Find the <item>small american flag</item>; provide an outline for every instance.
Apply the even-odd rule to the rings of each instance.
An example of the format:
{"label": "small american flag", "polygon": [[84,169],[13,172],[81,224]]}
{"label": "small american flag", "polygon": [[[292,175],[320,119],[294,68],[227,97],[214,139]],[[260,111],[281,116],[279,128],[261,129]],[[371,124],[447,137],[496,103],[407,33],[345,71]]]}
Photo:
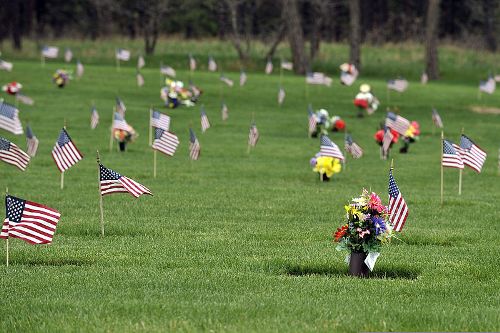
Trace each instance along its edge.
{"label": "small american flag", "polygon": [[27,151],[27,154],[33,158],[36,154],[39,142],[37,138],[34,134],[29,124],[26,128]]}
{"label": "small american flag", "polygon": [[194,57],[190,54],[189,57],[189,65],[190,71],[192,71],[196,70],[196,61]]}
{"label": "small american flag", "polygon": [[285,91],[283,87],[280,87],[278,93],[278,104],[281,105],[282,105],[285,99],[286,95]]}
{"label": "small american flag", "polygon": [[226,104],[223,102],[221,106],[221,110],[222,120],[225,121],[229,118],[229,110]]}
{"label": "small american flag", "polygon": [[69,61],[70,63],[73,57],[73,54],[70,48],[66,48],[65,52],[64,57],[65,62],[69,63]]}
{"label": "small american flag", "polygon": [[357,159],[363,156],[363,151],[360,146],[353,141],[351,135],[347,135],[345,139],[345,150],[351,154],[353,158]]}
{"label": "small american flag", "polygon": [[121,175],[114,171],[105,167],[101,164],[99,164],[100,174],[100,191],[102,196],[111,194],[116,193],[129,193],[137,198],[143,194],[152,195],[151,191],[146,187],[131,179]]}
{"label": "small american flag", "polygon": [[209,127],[210,129],[210,125],[206,112],[204,111],[204,107],[202,107],[201,114],[201,119],[200,117],[201,123],[201,127],[203,134]]}
{"label": "small american flag", "polygon": [[427,84],[428,80],[428,76],[427,73],[424,72],[421,76],[421,84]]}
{"label": "small american flag", "polygon": [[56,210],[44,205],[7,195],[6,198],[6,217],[2,226],[0,237],[5,239],[10,238],[18,238],[30,244],[50,244],[53,239],[57,224],[60,218],[60,213]]}
{"label": "small american flag", "polygon": [[244,86],[247,80],[247,75],[243,70],[240,72],[240,76],[239,81],[240,86]]}
{"label": "small american flag", "polygon": [[59,50],[59,48],[58,47],[48,46],[44,46],[42,49],[42,56],[45,58],[57,58]]}
{"label": "small american flag", "polygon": [[178,137],[174,134],[160,128],[155,128],[155,138],[152,145],[152,148],[157,150],[169,156],[173,156],[180,142],[179,143]]}
{"label": "small american flag", "polygon": [[99,115],[94,105],[91,109],[90,125],[91,129],[95,129],[97,126],[99,122]]}
{"label": "small american flag", "polygon": [[447,140],[443,140],[443,150],[442,161],[441,163],[443,167],[450,167],[454,168],[463,169],[464,165],[463,161],[461,157],[455,149],[453,143]]}
{"label": "small american flag", "polygon": [[136,78],[138,87],[140,87],[144,86],[144,78],[142,74],[138,72],[136,75]]}
{"label": "small american flag", "polygon": [[481,81],[479,85],[479,91],[487,93],[492,95],[496,88],[496,83],[493,77],[489,77],[488,80],[484,81]]}
{"label": "small american flag", "polygon": [[140,69],[142,69],[145,65],[145,61],[142,55],[141,54],[138,58],[137,68]]}
{"label": "small american flag", "polygon": [[408,87],[408,81],[404,79],[392,79],[394,80],[389,80],[387,84],[387,88],[390,90],[393,90],[399,92],[404,92]]}
{"label": "small american flag", "polygon": [[288,61],[282,61],[281,64],[281,68],[287,70],[291,70],[289,71],[293,70],[293,63]]}
{"label": "small american flag", "polygon": [[176,78],[176,70],[169,66],[165,66],[161,65],[160,69],[160,73],[164,75],[165,75]]}
{"label": "small american flag", "polygon": [[466,136],[462,134],[460,142],[460,146],[457,150],[462,158],[464,165],[468,166],[477,172],[480,173],[487,156],[486,152],[476,145],[474,143],[471,139]]}
{"label": "small american flag", "polygon": [[327,86],[331,86],[332,80],[332,79],[321,72],[312,72],[314,73],[309,72],[306,76],[306,83],[309,84],[323,85]]}
{"label": "small american flag", "polygon": [[346,72],[342,72],[340,78],[341,83],[347,86],[351,86],[356,80],[357,78],[357,76],[351,74]]}
{"label": "small american flag", "polygon": [[117,112],[122,115],[124,115],[126,111],[126,107],[123,101],[118,97],[116,97],[116,112]]}
{"label": "small american flag", "polygon": [[190,135],[189,154],[191,160],[196,160],[199,158],[200,152],[200,145],[198,140],[193,130],[191,128],[189,129]]}
{"label": "small american flag", "polygon": [[320,152],[321,156],[327,156],[335,158],[343,161],[344,157],[342,153],[336,144],[331,141],[326,135],[321,135],[320,142]]}
{"label": "small american flag", "polygon": [[8,72],[12,71],[13,68],[13,64],[10,62],[5,61],[0,59],[0,69],[3,70],[10,71]]}
{"label": "small american flag", "polygon": [[152,110],[151,117],[151,126],[157,128],[163,129],[163,130],[167,131],[169,130],[170,122],[170,117],[156,110]]}
{"label": "small american flag", "polygon": [[309,135],[315,132],[316,130],[317,124],[317,120],[315,115],[312,109],[312,105],[310,103],[308,106],[308,131]]}
{"label": "small american flag", "polygon": [[16,100],[17,100],[22,103],[28,105],[34,105],[34,100],[28,96],[25,95],[19,92],[15,95]]}
{"label": "small american flag", "polygon": [[19,118],[19,110],[13,106],[7,103],[0,101],[0,128],[4,129],[14,134],[19,135],[23,134],[23,130],[22,125]]}
{"label": "small american flag", "polygon": [[52,156],[60,172],[63,172],[68,169],[82,159],[83,157],[72,141],[66,130],[63,128],[60,133],[59,137],[52,151]]}
{"label": "small american flag", "polygon": [[432,112],[432,119],[435,126],[439,128],[443,128],[443,123],[441,118],[439,114],[436,109],[433,109]]}
{"label": "small american flag", "polygon": [[233,87],[234,83],[233,80],[230,79],[222,74],[221,73],[220,80],[223,82],[227,85],[231,87]]}
{"label": "small american flag", "polygon": [[252,123],[249,130],[248,145],[252,147],[255,147],[259,139],[259,132],[254,121]]}
{"label": "small american flag", "polygon": [[208,66],[209,71],[215,72],[217,69],[217,65],[213,57],[209,55]]}
{"label": "small american flag", "polygon": [[271,60],[268,60],[265,67],[265,74],[269,74],[268,75],[272,73],[273,69],[273,65]]}
{"label": "small american flag", "polygon": [[80,78],[83,76],[84,72],[84,67],[80,60],[78,60],[76,66],[76,75],[79,79]]}
{"label": "small american flag", "polygon": [[24,152],[18,147],[14,144],[4,138],[0,137],[0,160],[17,167],[23,171],[27,168],[30,158],[30,156]]}
{"label": "small american flag", "polygon": [[383,157],[386,158],[387,158],[390,147],[394,136],[393,135],[388,127],[386,127],[385,130],[382,143],[382,149]]}
{"label": "small american flag", "polygon": [[122,115],[116,112],[114,114],[114,118],[112,128],[114,130],[119,130],[130,131],[130,125],[128,125],[126,121]]}
{"label": "small american flag", "polygon": [[116,59],[118,60],[125,61],[129,61],[130,59],[130,51],[128,50],[119,48],[119,49],[116,50],[115,55]]}
{"label": "small american flag", "polygon": [[410,123],[406,118],[399,116],[392,112],[388,112],[386,118],[386,120],[385,125],[390,128],[394,129],[394,130],[402,135],[405,135],[406,131],[410,128]]}
{"label": "small american flag", "polygon": [[401,231],[403,227],[408,216],[408,207],[393,177],[392,168],[389,173],[389,184],[388,188],[389,196],[389,207],[388,205],[389,220],[393,226],[395,231]]}

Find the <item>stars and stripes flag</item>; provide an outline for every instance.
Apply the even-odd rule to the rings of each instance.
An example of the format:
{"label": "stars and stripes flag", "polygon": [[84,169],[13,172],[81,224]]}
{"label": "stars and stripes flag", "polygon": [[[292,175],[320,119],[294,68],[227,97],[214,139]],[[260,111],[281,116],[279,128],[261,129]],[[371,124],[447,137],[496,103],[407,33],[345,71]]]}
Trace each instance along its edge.
{"label": "stars and stripes flag", "polygon": [[120,48],[118,48],[117,50],[116,48],[115,55],[116,59],[122,61],[129,61],[130,59],[131,54],[129,50],[124,49]]}
{"label": "stars and stripes flag", "polygon": [[209,56],[208,65],[208,70],[212,72],[215,72],[217,69],[217,65],[213,57],[211,56]]}
{"label": "stars and stripes flag", "polygon": [[119,130],[130,131],[131,129],[130,127],[122,115],[117,112],[115,112],[113,121],[112,130]]}
{"label": "stars and stripes flag", "polygon": [[83,158],[83,156],[73,143],[67,131],[63,128],[60,133],[59,137],[52,151],[52,156],[60,172],[64,172]]}
{"label": "stars and stripes flag", "polygon": [[332,79],[321,72],[314,72],[312,73],[310,72],[306,74],[306,83],[309,84],[323,85],[327,86],[331,86],[332,80]]}
{"label": "stars and stripes flag", "polygon": [[233,80],[232,80],[227,77],[223,75],[225,74],[221,74],[220,79],[223,82],[227,85],[231,87],[233,87],[234,83]]}
{"label": "stars and stripes flag", "polygon": [[405,118],[398,115],[392,112],[388,112],[386,118],[385,125],[390,128],[394,130],[402,135],[405,135],[406,131],[408,130],[410,126],[410,122]]}
{"label": "stars and stripes flag", "polygon": [[248,145],[252,147],[255,147],[260,137],[259,132],[255,123],[256,122],[252,122],[251,127],[250,125],[248,140]]}
{"label": "stars and stripes flag", "polygon": [[142,55],[139,55],[138,59],[137,66],[138,69],[142,69],[145,65],[145,61]]}
{"label": "stars and stripes flag", "polygon": [[6,217],[1,228],[0,238],[18,238],[30,244],[48,244],[52,243],[53,237],[59,220],[61,215],[58,211],[54,209],[41,204],[7,195],[5,200],[6,206]]}
{"label": "stars and stripes flag", "polygon": [[271,60],[269,59],[266,64],[265,69],[265,74],[269,74],[268,75],[272,73],[273,69],[273,64]]}
{"label": "stars and stripes flag", "polygon": [[408,207],[393,177],[392,167],[389,173],[389,184],[388,188],[389,198],[389,207],[388,205],[389,220],[393,226],[393,229],[398,232],[401,231],[407,219],[408,215]]}
{"label": "stars and stripes flag", "polygon": [[160,73],[164,75],[165,75],[176,78],[176,71],[172,67],[168,66],[161,65],[160,68]]}
{"label": "stars and stripes flag", "polygon": [[363,150],[362,149],[359,145],[354,142],[350,134],[347,134],[345,140],[345,150],[350,153],[353,158],[356,159],[360,158],[363,154]]}
{"label": "stars and stripes flag", "polygon": [[92,106],[91,110],[90,125],[91,129],[95,129],[97,126],[99,122],[99,115],[95,107],[96,106]]}
{"label": "stars and stripes flag", "polygon": [[293,63],[289,61],[286,61],[282,60],[281,63],[281,68],[287,70],[291,70],[289,71],[293,70]]}
{"label": "stars and stripes flag", "polygon": [[111,194],[116,193],[129,193],[136,198],[143,194],[152,195],[151,191],[146,187],[141,184],[114,171],[105,167],[101,164],[99,164],[100,176],[100,191],[102,196]]}
{"label": "stars and stripes flag", "polygon": [[463,161],[461,157],[455,149],[453,143],[447,140],[443,140],[443,151],[441,163],[443,167],[450,167],[454,168],[463,169],[464,165]]}
{"label": "stars and stripes flag", "polygon": [[76,75],[79,79],[80,78],[83,76],[84,72],[84,67],[80,60],[77,60],[76,67]]}
{"label": "stars and stripes flag", "polygon": [[136,78],[138,87],[142,87],[143,86],[145,82],[144,83],[144,78],[142,74],[139,72],[136,74]]}
{"label": "stars and stripes flag", "polygon": [[210,124],[206,113],[203,107],[202,106],[201,115],[201,119],[200,117],[201,125],[202,133],[204,133],[209,127],[210,129]]}
{"label": "stars and stripes flag", "polygon": [[484,92],[492,95],[496,88],[496,83],[494,79],[490,76],[487,81],[480,81],[479,87],[479,91]]}
{"label": "stars and stripes flag", "polygon": [[281,105],[282,105],[285,99],[286,95],[285,91],[283,87],[280,87],[278,93],[278,104]]}
{"label": "stars and stripes flag", "polygon": [[471,139],[466,136],[462,134],[460,141],[460,146],[453,145],[458,153],[461,157],[464,165],[468,166],[477,172],[480,173],[487,156],[486,152],[475,144]]}
{"label": "stars and stripes flag", "polygon": [[122,115],[125,115],[126,109],[126,107],[123,101],[118,97],[116,97],[116,112],[117,112]]}
{"label": "stars and stripes flag", "polygon": [[387,158],[388,152],[389,150],[394,136],[393,135],[388,127],[385,127],[385,130],[382,143],[382,151],[383,157]]}
{"label": "stars and stripes flag", "polygon": [[200,152],[200,145],[198,140],[193,130],[191,128],[189,129],[190,135],[189,154],[191,160],[196,160],[199,158]]}
{"label": "stars and stripes flag", "polygon": [[28,96],[23,94],[19,92],[15,95],[16,100],[17,100],[22,103],[28,105],[34,105],[34,100]]}
{"label": "stars and stripes flag", "polygon": [[326,135],[321,135],[320,142],[320,152],[321,156],[327,156],[335,158],[343,161],[344,157],[342,153],[336,144],[331,141]]}
{"label": "stars and stripes flag", "polygon": [[403,79],[392,79],[387,82],[387,87],[389,90],[393,90],[399,92],[403,92],[407,89],[409,84],[407,80]]}
{"label": "stars and stripes flag", "polygon": [[30,158],[31,157],[14,144],[4,138],[0,137],[0,160],[17,167],[23,171],[27,168]]}
{"label": "stars and stripes flag", "polygon": [[73,54],[70,48],[66,48],[65,52],[64,57],[65,62],[69,63],[69,61],[70,63],[73,57]]}
{"label": "stars and stripes flag", "polygon": [[152,146],[152,148],[157,150],[169,156],[173,156],[180,142],[179,141],[178,137],[174,134],[163,129],[159,128],[155,128],[155,137]]}
{"label": "stars and stripes flag", "polygon": [[30,126],[28,125],[26,129],[27,151],[26,151],[29,156],[34,157],[36,154],[39,142],[37,138],[34,134]]}
{"label": "stars and stripes flag", "polygon": [[340,78],[341,83],[347,86],[351,86],[356,80],[357,78],[357,76],[351,74],[346,72],[342,72]]}
{"label": "stars and stripes flag", "polygon": [[433,109],[432,112],[432,119],[435,126],[439,128],[443,128],[443,123],[441,118],[439,114],[436,109]]}
{"label": "stars and stripes flag", "polygon": [[315,132],[316,131],[317,123],[316,115],[314,113],[312,109],[312,105],[310,103],[308,106],[308,131],[309,135]]}
{"label": "stars and stripes flag", "polygon": [[164,129],[162,130],[169,131],[170,121],[171,120],[169,116],[160,112],[156,110],[152,110],[151,117],[151,126],[157,128]]}
{"label": "stars and stripes flag", "polygon": [[0,101],[0,128],[11,132],[16,135],[20,135],[23,134],[23,128],[19,118],[19,110],[12,105],[2,101]]}
{"label": "stars and stripes flag", "polygon": [[58,47],[50,46],[44,46],[42,49],[42,56],[45,58],[57,58],[58,56],[59,49]]}
{"label": "stars and stripes flag", "polygon": [[13,64],[10,62],[5,61],[0,59],[0,69],[3,70],[10,71],[8,72],[12,71],[13,68]]}
{"label": "stars and stripes flag", "polygon": [[247,79],[247,75],[244,70],[240,71],[240,75],[239,82],[240,86],[244,86],[246,83]]}
{"label": "stars and stripes flag", "polygon": [[229,110],[226,104],[223,102],[221,106],[221,110],[222,120],[225,121],[229,118]]}
{"label": "stars and stripes flag", "polygon": [[190,71],[195,71],[196,69],[196,64],[197,66],[195,58],[191,55],[193,54],[189,54],[189,67]]}
{"label": "stars and stripes flag", "polygon": [[428,80],[428,76],[427,73],[424,72],[421,76],[421,84],[427,84]]}

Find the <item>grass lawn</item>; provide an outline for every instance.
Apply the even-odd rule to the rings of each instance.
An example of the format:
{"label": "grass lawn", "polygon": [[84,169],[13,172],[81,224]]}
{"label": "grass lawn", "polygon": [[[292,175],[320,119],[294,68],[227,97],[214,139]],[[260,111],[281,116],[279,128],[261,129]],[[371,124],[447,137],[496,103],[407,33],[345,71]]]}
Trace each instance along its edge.
{"label": "grass lawn", "polygon": [[[204,135],[200,132],[199,107],[167,110],[181,143],[174,158],[158,157],[158,177],[153,179],[153,153],[147,145],[149,106],[161,107],[159,74],[156,65],[142,70],[147,84],[141,89],[136,87],[134,66],[123,67],[119,73],[110,65],[86,65],[84,77],[59,90],[50,82],[53,71],[67,66],[50,60],[43,69],[36,60],[5,58],[14,62],[14,72],[0,72],[1,85],[15,79],[23,84],[25,93],[35,99],[35,106],[20,106],[23,124],[29,121],[40,142],[39,152],[25,172],[0,162],[0,188],[8,187],[11,194],[59,209],[62,215],[52,246],[30,246],[17,239],[10,240],[10,267],[0,266],[2,286],[0,331],[283,331],[355,332],[360,331],[500,331],[499,223],[500,179],[498,174],[499,116],[471,113],[470,105],[500,106],[500,93],[477,100],[477,81],[466,84],[447,81],[421,85],[414,80],[406,93],[386,95],[385,80],[377,77],[362,78],[353,86],[309,87],[310,103],[341,117],[366,154],[359,160],[348,159],[347,168],[328,183],[320,183],[308,160],[320,149],[318,140],[307,138],[307,104],[303,78],[286,74],[283,81],[287,96],[283,107],[277,106],[278,76],[251,72],[246,86],[221,89],[231,114],[225,125],[220,116],[221,90],[218,74],[197,71],[192,80],[205,90],[202,99],[212,126]],[[335,250],[331,233],[344,221],[344,205],[365,187],[379,193],[386,202],[389,161],[381,161],[373,136],[387,106],[398,106],[405,117],[421,122],[422,136],[406,156],[394,151],[395,177],[411,212],[402,235],[382,251],[371,279],[348,278],[344,254]],[[463,177],[463,195],[458,195],[458,169],[445,169],[445,205],[440,207],[440,135],[432,132],[431,107],[438,109],[445,125],[447,139],[458,140],[461,129],[489,154],[481,175],[466,168]],[[103,164],[149,187],[155,196],[136,199],[124,194],[104,197],[105,237],[100,236],[97,178],[96,149],[100,151]],[[122,98],[127,107],[127,120],[141,135],[125,154],[108,150],[109,129],[116,94]],[[65,174],[65,190],[59,190],[59,173],[49,154],[66,119],[68,131],[85,158]],[[357,119],[352,101],[361,80],[371,84],[382,103],[381,109],[369,118]],[[192,122],[202,148],[200,160],[191,162],[188,156],[189,126]],[[247,155],[247,135],[253,113],[261,136],[258,146]],[[89,128],[90,106],[94,101],[102,119],[96,131]],[[1,131],[1,135],[25,149],[25,138]],[[332,134],[331,139],[343,147],[343,134]],[[188,73],[178,68],[178,76],[187,82]],[[225,74],[238,81],[237,71]]]}

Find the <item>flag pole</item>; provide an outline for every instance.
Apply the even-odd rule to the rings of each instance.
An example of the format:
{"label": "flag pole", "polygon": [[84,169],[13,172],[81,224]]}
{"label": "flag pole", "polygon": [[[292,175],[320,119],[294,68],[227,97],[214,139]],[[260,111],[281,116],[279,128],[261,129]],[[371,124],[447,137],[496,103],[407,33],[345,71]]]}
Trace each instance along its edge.
{"label": "flag pole", "polygon": [[444,167],[443,169],[443,154],[444,136],[444,132],[442,129],[441,134],[441,189],[441,207],[443,204],[443,195],[444,191],[443,174]]}
{"label": "flag pole", "polygon": [[[10,266],[9,265],[9,237],[8,230],[7,230],[6,247],[6,267]],[[6,197],[8,194],[8,187],[6,187]]]}
{"label": "flag pole", "polygon": [[343,155],[345,155],[343,161],[343,166],[345,172],[346,169],[346,163],[348,152],[347,153],[347,148],[345,143],[347,138],[347,132],[344,127],[344,150],[345,154]]}
{"label": "flag pole", "polygon": [[111,126],[110,131],[110,138],[109,147],[109,151],[112,152],[113,144],[113,129],[114,115],[116,111],[116,107],[113,107],[112,118]]}
{"label": "flag pole", "polygon": [[100,213],[101,231],[101,235],[104,236],[104,228],[103,209],[103,201],[101,191],[100,171],[100,157],[98,149],[96,154],[97,160],[98,182],[98,187],[100,202]]}
{"label": "flag pole", "polygon": [[150,107],[150,113],[149,130],[149,146],[152,146],[152,123],[151,118],[152,120],[153,110],[151,105]]}
{"label": "flag pole", "polygon": [[[459,185],[458,194],[461,195],[462,193],[462,179],[463,169],[459,169]],[[461,134],[463,135],[464,133],[464,129],[462,126],[462,130]]]}
{"label": "flag pole", "polygon": [[156,178],[157,170],[157,150],[155,149],[153,150],[154,154],[154,162],[153,173],[153,177]]}

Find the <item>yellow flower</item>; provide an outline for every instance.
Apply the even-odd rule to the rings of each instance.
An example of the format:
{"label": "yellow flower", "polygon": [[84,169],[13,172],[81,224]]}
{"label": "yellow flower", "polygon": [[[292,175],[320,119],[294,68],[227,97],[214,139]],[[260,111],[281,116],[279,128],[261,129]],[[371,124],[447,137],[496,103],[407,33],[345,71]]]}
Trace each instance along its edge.
{"label": "yellow flower", "polygon": [[335,174],[340,172],[341,170],[341,165],[339,160],[331,157],[323,156],[321,156],[316,159],[316,165],[313,169],[314,172],[318,172],[324,174],[329,178],[330,178]]}

